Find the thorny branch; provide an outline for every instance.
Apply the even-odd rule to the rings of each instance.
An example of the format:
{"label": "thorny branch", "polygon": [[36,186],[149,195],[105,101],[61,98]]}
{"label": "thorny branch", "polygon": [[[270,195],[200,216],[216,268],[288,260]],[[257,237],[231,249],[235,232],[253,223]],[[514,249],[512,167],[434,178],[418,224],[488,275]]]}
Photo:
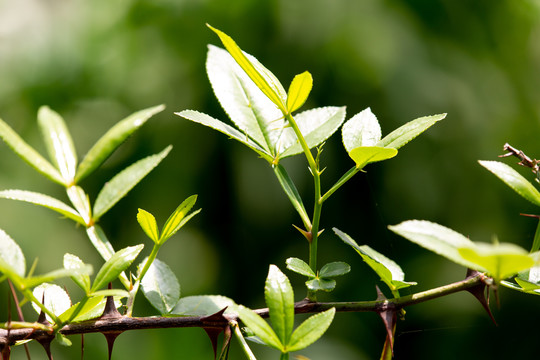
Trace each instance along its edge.
{"label": "thorny branch", "polygon": [[532,159],[526,155],[523,151],[515,148],[510,145],[511,144],[506,143],[503,147],[503,151],[507,151],[507,153],[499,156],[500,157],[505,157],[514,156],[520,159],[519,165],[526,167],[531,168],[532,172],[536,175],[536,181],[540,183],[540,160]]}

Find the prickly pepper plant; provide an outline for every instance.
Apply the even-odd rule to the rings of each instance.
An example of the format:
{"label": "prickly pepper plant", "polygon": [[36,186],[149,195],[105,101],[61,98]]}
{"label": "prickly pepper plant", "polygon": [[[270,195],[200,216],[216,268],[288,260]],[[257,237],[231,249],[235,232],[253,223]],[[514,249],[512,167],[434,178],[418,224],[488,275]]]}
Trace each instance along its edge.
{"label": "prickly pepper plant", "polygon": [[[124,331],[171,327],[200,327],[209,335],[216,359],[228,359],[231,337],[236,336],[247,359],[257,359],[248,342],[274,348],[280,359],[289,359],[289,354],[303,349],[319,339],[331,325],[336,311],[376,312],[386,328],[386,340],[381,342],[381,359],[392,359],[397,319],[403,319],[405,307],[462,291],[468,291],[477,298],[491,317],[487,294],[501,285],[526,293],[540,295],[540,224],[529,252],[513,244],[500,242],[478,243],[446,227],[426,221],[413,220],[389,227],[391,231],[468,269],[465,280],[401,297],[400,290],[418,284],[405,279],[405,273],[397,263],[367,245],[360,245],[345,232],[336,228],[323,240],[334,241],[339,239],[352,248],[385,285],[382,291],[377,285],[375,300],[324,303],[317,301],[317,292],[331,292],[336,286],[336,278],[347,274],[351,268],[349,264],[338,260],[320,266],[317,261],[322,230],[319,226],[324,203],[348,181],[370,164],[396,157],[400,148],[444,118],[445,114],[420,117],[383,136],[378,120],[369,108],[348,118],[344,107],[331,106],[300,111],[313,87],[312,75],[307,71],[295,76],[286,90],[277,78],[254,57],[242,51],[232,38],[221,31],[209,26],[218,36],[225,48],[209,45],[206,68],[214,93],[233,125],[194,110],[185,110],[175,113],[184,119],[212,128],[245,145],[268,163],[299,217],[300,224],[294,225],[307,245],[305,259],[291,257],[282,265],[292,272],[305,278],[305,296],[296,297],[288,278],[277,265],[271,264],[263,287],[267,308],[253,310],[224,296],[208,295],[181,297],[177,278],[168,265],[158,258],[159,251],[199,210],[193,210],[198,196],[194,195],[182,201],[161,227],[150,211],[138,209],[137,219],[152,248],[144,259],[140,259],[144,244],[135,244],[119,250],[114,248],[99,224],[101,218],[169,154],[171,147],[131,164],[107,182],[91,204],[89,194],[80,186],[81,181],[93,173],[127,138],[164,107],[159,106],[139,111],[119,122],[103,135],[80,161],[66,124],[60,115],[47,107],[41,107],[37,116],[49,159],[38,153],[4,122],[0,120],[0,138],[21,158],[46,178],[65,188],[66,200],[60,200],[44,194],[16,189],[0,190],[0,198],[21,201],[51,209],[81,226],[104,261],[100,266],[86,264],[82,254],[65,254],[62,268],[45,274],[34,274],[34,264],[28,269],[23,251],[8,234],[0,229],[0,281],[10,287],[18,319],[13,319],[9,310],[0,326],[0,352],[3,360],[10,359],[11,350],[30,341],[40,342],[51,360],[51,341],[70,346],[69,335],[97,332],[105,334],[111,357],[114,341]],[[345,151],[351,159],[351,168],[328,189],[322,189],[321,155],[325,141],[340,129]],[[523,197],[540,207],[540,191],[509,166],[500,162],[483,161],[479,162]],[[283,159],[297,155],[305,157],[313,182],[313,209],[307,210],[293,180],[281,163]],[[505,156],[518,156],[521,165],[531,168],[538,183],[540,162],[507,144]],[[158,314],[151,317],[134,317],[134,305],[140,289]],[[71,299],[65,290],[54,282],[61,278],[70,278],[84,293],[79,299]],[[25,321],[21,308],[27,304],[37,311],[37,320]],[[295,314],[313,313],[295,328]]]}

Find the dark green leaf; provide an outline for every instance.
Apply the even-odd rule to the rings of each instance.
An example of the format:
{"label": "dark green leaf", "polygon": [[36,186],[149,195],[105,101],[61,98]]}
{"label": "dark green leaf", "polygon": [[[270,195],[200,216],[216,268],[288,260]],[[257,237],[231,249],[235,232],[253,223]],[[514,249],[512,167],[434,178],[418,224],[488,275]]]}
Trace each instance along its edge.
{"label": "dark green leaf", "polygon": [[[158,259],[154,259],[148,270],[141,281],[143,293],[153,307],[154,306],[161,314],[170,313],[180,299],[180,286],[176,277],[168,265]],[[144,267],[148,257],[141,263],[140,268]]]}
{"label": "dark green leaf", "polygon": [[286,347],[287,352],[291,352],[301,350],[307,347],[319,339],[326,331],[332,322],[335,314],[335,307],[328,310],[312,316],[303,322],[293,333],[289,342]]}
{"label": "dark green leaf", "polygon": [[268,276],[265,285],[265,300],[268,307],[272,326],[279,338],[282,344],[287,344],[293,329],[294,321],[294,296],[292,287],[287,277],[280,271],[278,267],[274,265],[270,265]]}
{"label": "dark green leaf", "polygon": [[288,258],[286,261],[287,267],[288,269],[302,275],[309,277],[316,277],[316,275],[313,271],[309,265],[302,260],[301,259],[292,257],[293,258]]}
{"label": "dark green leaf", "polygon": [[308,289],[312,291],[324,291],[328,292],[334,290],[334,289],[336,285],[336,281],[332,279],[316,278],[314,278],[314,279],[306,281],[305,283]]}
{"label": "dark green leaf", "polygon": [[293,181],[292,181],[284,167],[279,164],[272,167],[276,176],[291,203],[302,219],[302,220],[306,226],[311,224],[309,217],[304,206],[303,202],[297,189]]}
{"label": "dark green leaf", "polygon": [[348,273],[351,269],[350,265],[344,262],[332,262],[323,266],[319,272],[319,277],[324,278],[334,277],[343,275]]}
{"label": "dark green leaf", "polygon": [[116,279],[122,272],[128,268],[143,248],[143,244],[135,246],[127,247],[115,253],[101,268],[97,274],[92,285],[91,292],[96,291],[106,286],[110,282]]}

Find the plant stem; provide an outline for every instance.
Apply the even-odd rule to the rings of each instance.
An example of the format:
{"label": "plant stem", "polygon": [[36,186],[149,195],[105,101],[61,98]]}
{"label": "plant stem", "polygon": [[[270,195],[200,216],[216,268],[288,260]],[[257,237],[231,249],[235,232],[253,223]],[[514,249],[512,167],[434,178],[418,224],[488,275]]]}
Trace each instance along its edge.
{"label": "plant stem", "polygon": [[328,191],[321,197],[321,201],[323,202],[325,201],[336,191],[349,180],[357,173],[362,169],[355,166],[345,173]]}
{"label": "plant stem", "polygon": [[234,328],[234,332],[237,337],[237,338],[241,345],[241,347],[245,354],[248,358],[250,360],[256,360],[256,358],[250,348],[242,334],[237,322],[235,321],[231,321],[230,323],[233,328]]}

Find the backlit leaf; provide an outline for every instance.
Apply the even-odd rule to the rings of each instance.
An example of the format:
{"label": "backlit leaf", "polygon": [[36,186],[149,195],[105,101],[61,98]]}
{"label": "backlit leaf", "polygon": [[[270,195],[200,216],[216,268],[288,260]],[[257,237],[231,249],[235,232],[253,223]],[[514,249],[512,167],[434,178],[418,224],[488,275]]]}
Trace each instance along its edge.
{"label": "backlit leaf", "polygon": [[279,338],[282,344],[287,344],[293,329],[294,321],[294,296],[292,287],[287,277],[282,273],[278,267],[274,265],[270,265],[268,274],[265,285],[265,300],[268,307],[272,326]]}
{"label": "backlit leaf", "polygon": [[159,241],[159,232],[155,217],[150,213],[142,209],[138,209],[137,220],[139,224],[148,237],[156,243],[160,242]]}
{"label": "backlit leaf", "polygon": [[294,112],[304,104],[308,97],[313,85],[313,78],[309,72],[306,71],[302,73],[295,76],[292,81],[287,95],[287,101],[286,106],[289,113]]}
{"label": "backlit leaf", "polygon": [[[65,312],[65,311],[71,307],[71,301],[66,291],[59,286],[54,284],[47,283],[43,283],[35,288],[33,292],[34,297],[40,301],[43,305],[55,315],[58,316]],[[32,305],[34,309],[39,315],[42,309],[33,303]],[[54,321],[46,314],[48,321],[52,323]]]}
{"label": "backlit leaf", "polygon": [[396,156],[398,152],[396,149],[373,146],[368,147],[359,147],[352,149],[349,153],[350,157],[355,161],[356,167],[360,169],[370,163],[386,160],[392,158]]}
{"label": "backlit leaf", "polygon": [[445,118],[447,114],[438,114],[419,118],[409,122],[388,134],[375,145],[379,146],[398,149],[405,145],[437,122]]}
{"label": "backlit leaf", "polygon": [[[172,311],[172,310],[180,298],[180,286],[176,277],[168,265],[158,259],[154,259],[148,270],[141,281],[142,290],[145,296],[152,305],[162,314],[166,314]],[[148,259],[147,257],[140,266],[142,268]]]}
{"label": "backlit leaf", "polygon": [[162,243],[164,242],[172,236],[185,224],[186,216],[194,205],[197,199],[197,195],[192,195],[182,202],[175,210],[170,216],[163,227],[161,236],[159,242]]}
{"label": "backlit leaf", "polygon": [[332,322],[335,314],[335,307],[320,313],[312,316],[306,320],[294,331],[286,348],[287,352],[291,352],[301,350],[307,347],[319,339],[326,331]]}
{"label": "backlit leaf", "polygon": [[375,115],[372,113],[370,108],[368,108],[354,116],[345,123],[342,128],[342,140],[347,153],[351,153],[352,150],[359,147],[372,147],[376,145],[381,138],[381,129],[378,121]]}
{"label": "backlit leaf", "polygon": [[[63,264],[65,269],[84,269],[86,266],[82,260],[76,256],[68,253],[64,254]],[[74,282],[86,292],[84,293],[89,293],[90,291],[91,284],[89,275],[84,273],[80,274],[77,274],[71,277]]]}
{"label": "backlit leaf", "polygon": [[96,291],[106,286],[110,282],[116,279],[122,272],[128,268],[143,248],[143,244],[139,244],[141,245],[127,247],[115,253],[110,259],[106,261],[97,274],[92,285],[91,292]]}
{"label": "backlit leaf", "polygon": [[22,277],[25,275],[26,268],[26,264],[24,255],[21,249],[17,243],[6,233],[0,229],[0,272],[5,272],[5,269],[1,269],[6,266],[9,267],[8,271],[10,270],[15,272],[18,275]]}
{"label": "backlit leaf", "polygon": [[[80,310],[78,314],[71,322],[80,322],[93,319],[100,317],[103,313],[106,304],[106,300],[104,296],[95,296],[87,300],[87,301]],[[59,316],[62,321],[66,321],[71,318],[72,315],[79,305],[79,303],[76,303]],[[123,305],[119,297],[115,297],[114,301],[117,308],[121,307]]]}

